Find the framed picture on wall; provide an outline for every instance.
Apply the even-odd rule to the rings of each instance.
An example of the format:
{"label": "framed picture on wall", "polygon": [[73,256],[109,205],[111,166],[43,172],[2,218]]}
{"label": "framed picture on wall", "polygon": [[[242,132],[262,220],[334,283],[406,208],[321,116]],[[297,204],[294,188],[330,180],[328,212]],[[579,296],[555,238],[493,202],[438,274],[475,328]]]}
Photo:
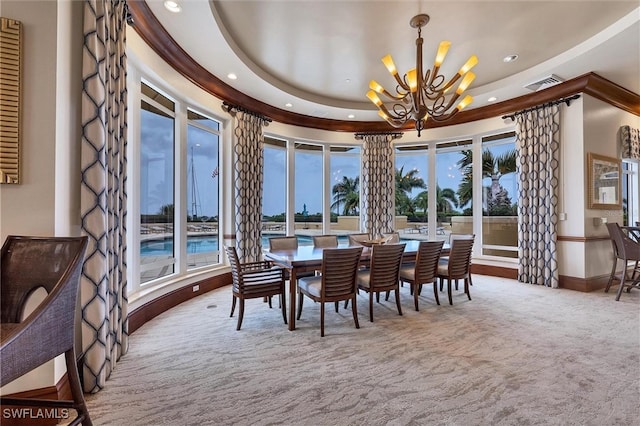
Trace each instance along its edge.
{"label": "framed picture on wall", "polygon": [[588,207],[594,209],[618,209],[622,208],[621,192],[621,160],[592,153],[588,153]]}

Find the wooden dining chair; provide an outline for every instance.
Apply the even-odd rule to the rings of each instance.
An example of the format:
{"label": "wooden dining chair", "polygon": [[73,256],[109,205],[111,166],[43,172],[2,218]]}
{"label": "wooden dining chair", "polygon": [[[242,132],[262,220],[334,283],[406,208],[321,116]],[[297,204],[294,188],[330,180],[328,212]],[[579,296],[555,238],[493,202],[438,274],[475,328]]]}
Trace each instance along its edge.
{"label": "wooden dining chair", "polygon": [[[628,293],[632,288],[640,288],[640,271],[638,267],[640,259],[640,243],[636,242],[624,233],[621,227],[616,223],[607,223],[607,228],[611,238],[614,255],[614,261],[611,273],[605,292],[608,292],[613,281],[617,280],[620,282],[615,301],[619,301],[623,289],[626,288]],[[622,261],[623,269],[619,274],[616,272],[617,268],[618,260]],[[629,262],[633,262],[631,267],[629,267]]]}
{"label": "wooden dining chair", "polygon": [[[451,233],[449,236],[449,243],[450,245],[452,241],[456,239],[469,239],[474,240],[475,238],[475,234],[457,233]],[[471,274],[469,274],[469,285],[472,286],[473,284],[471,276]],[[455,281],[455,289],[458,290],[458,281]],[[448,256],[442,256],[441,259],[442,260],[448,259]],[[470,267],[471,265],[471,260],[469,265]]]}
{"label": "wooden dining chair", "polygon": [[437,305],[440,305],[438,293],[437,278],[437,271],[440,257],[444,241],[424,241],[420,242],[414,265],[402,266],[399,273],[399,281],[410,283],[411,289],[411,293],[414,298],[415,311],[419,311],[418,300],[423,285],[431,283],[433,286],[434,297]]}
{"label": "wooden dining chair", "polygon": [[276,237],[270,237],[268,240],[269,246],[269,250],[273,251],[276,250],[294,250],[298,248],[298,240],[296,236],[278,236]]}
{"label": "wooden dining chair", "polygon": [[443,280],[447,280],[447,292],[450,305],[452,305],[452,290],[451,285],[452,281],[463,280],[464,284],[464,290],[470,301],[471,299],[469,288],[470,280],[470,271],[471,255],[474,242],[474,239],[465,238],[467,239],[455,239],[451,241],[451,246],[449,255],[447,259],[441,259],[438,264],[437,275],[442,289]]}
{"label": "wooden dining chair", "polygon": [[322,248],[333,248],[338,246],[338,239],[337,235],[328,234],[324,235],[313,236],[313,243],[315,247]]}
{"label": "wooden dining chair", "polygon": [[367,241],[371,239],[369,234],[367,233],[358,233],[354,234],[349,234],[348,236],[349,246],[363,246],[362,241]]}
{"label": "wooden dining chair", "polygon": [[351,299],[352,311],[355,327],[359,328],[357,313],[356,292],[357,287],[356,282],[357,271],[362,253],[363,247],[350,247],[348,248],[328,248],[323,251],[322,267],[320,276],[300,278],[298,285],[300,290],[298,304],[297,319],[301,318],[304,296],[320,303],[320,317],[321,337],[324,337],[325,303],[332,302],[337,306],[338,302]]}
{"label": "wooden dining chair", "polygon": [[232,246],[225,246],[225,250],[231,266],[232,272],[232,293],[233,297],[230,317],[232,317],[235,310],[236,300],[240,300],[238,318],[236,330],[240,330],[243,319],[244,311],[245,299],[260,298],[268,298],[270,309],[271,307],[271,296],[280,295],[280,302],[284,323],[287,324],[286,311],[285,281],[284,268],[274,267],[271,262],[267,261],[240,263],[237,253],[236,248]]}
{"label": "wooden dining chair", "polygon": [[369,297],[369,313],[370,321],[373,322],[373,296],[376,295],[376,299],[379,303],[380,292],[387,292],[394,291],[398,314],[402,316],[399,288],[399,272],[403,254],[406,244],[385,244],[372,246],[370,263],[370,267],[358,271],[357,278],[358,289],[362,290],[368,293]]}

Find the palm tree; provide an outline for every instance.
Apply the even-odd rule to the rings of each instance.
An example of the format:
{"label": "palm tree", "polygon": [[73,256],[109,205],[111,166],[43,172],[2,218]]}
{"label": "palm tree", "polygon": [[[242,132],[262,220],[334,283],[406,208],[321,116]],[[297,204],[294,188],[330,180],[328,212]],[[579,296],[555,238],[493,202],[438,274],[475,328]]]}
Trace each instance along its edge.
{"label": "palm tree", "polygon": [[427,188],[422,178],[415,176],[420,172],[416,169],[413,169],[404,174],[404,166],[395,170],[395,196],[396,210],[397,214],[405,214],[410,215],[415,213],[415,207],[413,201],[409,196],[411,191],[415,188]]}
{"label": "palm tree", "polygon": [[[508,151],[497,157],[488,149],[484,149],[482,155],[482,178],[491,178],[490,197],[492,199],[496,198],[503,190],[499,182],[500,178],[505,175],[516,171],[517,153],[515,149]],[[472,150],[462,150],[463,157],[457,163],[458,166],[462,173],[463,177],[458,190],[458,201],[460,206],[466,205],[472,198]]]}
{"label": "palm tree", "polygon": [[[450,188],[441,189],[439,186],[436,186],[436,211],[439,216],[445,215],[450,213],[459,206],[459,202],[454,190]],[[428,191],[423,191],[415,197],[414,202],[418,207],[422,208],[425,213],[425,222],[427,217],[428,201]]]}
{"label": "palm tree", "polygon": [[359,176],[352,178],[343,175],[342,181],[333,186],[332,191],[334,201],[331,205],[331,209],[335,208],[337,213],[339,214],[341,202],[343,205],[343,215],[357,215],[359,207]]}

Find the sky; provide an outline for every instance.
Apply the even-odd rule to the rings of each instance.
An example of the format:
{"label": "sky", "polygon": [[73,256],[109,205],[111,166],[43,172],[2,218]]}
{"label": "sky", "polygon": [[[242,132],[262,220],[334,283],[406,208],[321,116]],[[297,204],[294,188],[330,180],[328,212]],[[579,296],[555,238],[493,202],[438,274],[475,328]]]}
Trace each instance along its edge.
{"label": "sky", "polygon": [[[141,214],[158,214],[163,205],[172,204],[173,182],[173,122],[171,118],[151,113],[142,109],[141,184]],[[188,215],[218,216],[218,177],[215,173],[218,169],[218,136],[192,126],[188,128],[187,164]],[[322,151],[296,149],[295,162],[295,176],[294,207],[296,213],[301,213],[305,206],[309,214],[322,213]],[[266,145],[265,150],[263,212],[266,216],[284,213],[286,206],[286,153],[284,149]],[[344,176],[354,178],[360,174],[360,148],[347,152],[332,152],[330,158],[331,186],[342,181]],[[437,154],[437,181],[441,189],[450,188],[457,191],[461,176],[456,163],[460,157],[459,152]],[[428,161],[426,151],[407,151],[396,154],[396,168],[404,167],[404,172],[414,169],[420,170],[418,176],[428,182]],[[500,182],[507,190],[511,199],[515,201],[515,174],[501,178]],[[492,147],[494,153],[499,154],[514,147],[510,145]],[[414,189],[410,197],[415,197],[423,189]]]}

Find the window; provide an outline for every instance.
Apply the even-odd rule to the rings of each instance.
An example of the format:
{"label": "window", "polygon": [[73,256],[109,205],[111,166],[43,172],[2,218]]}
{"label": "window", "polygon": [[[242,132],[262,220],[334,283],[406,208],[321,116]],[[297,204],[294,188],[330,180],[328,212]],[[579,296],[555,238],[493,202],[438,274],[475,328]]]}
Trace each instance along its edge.
{"label": "window", "polygon": [[173,273],[175,263],[174,242],[174,206],[175,202],[174,179],[174,150],[175,138],[174,134],[175,106],[174,102],[151,87],[142,83],[140,151],[140,189],[139,193],[141,234],[139,239],[140,261],[140,282],[144,283]]}
{"label": "window", "polygon": [[428,146],[402,146],[395,149],[395,205],[396,215],[407,217],[408,224],[406,230],[413,232],[420,232],[425,233],[428,220],[428,193],[427,189],[428,175]]}
{"label": "window", "polygon": [[454,233],[473,234],[473,218],[472,173],[473,161],[471,140],[465,140],[439,143],[436,148],[436,180],[435,191],[430,191],[430,196],[435,196],[437,228],[442,234],[442,229],[449,229]]}
{"label": "window", "polygon": [[330,170],[331,182],[330,195],[331,203],[330,207],[332,228],[352,232],[360,232],[360,147],[336,146],[330,146]]}
{"label": "window", "polygon": [[286,233],[287,181],[287,174],[286,141],[272,138],[266,136],[264,146],[264,177],[263,198],[262,202],[263,206],[263,222],[262,229],[264,235],[272,234],[275,232],[282,234]]}
{"label": "window", "polygon": [[136,250],[132,258],[135,276],[130,278],[130,290],[133,294],[143,286],[155,281],[186,274],[190,271],[219,264],[219,221],[219,177],[220,123],[203,112],[199,112],[146,83],[141,81],[139,141],[135,140],[137,156],[130,177],[138,186],[132,193],[137,197],[131,204],[135,216],[139,216],[140,233],[132,243]]}
{"label": "window", "polygon": [[192,269],[219,263],[219,187],[218,183],[219,167],[219,123],[201,114],[188,109],[187,116],[188,121],[187,130],[187,154],[188,158],[187,181],[187,269]]}
{"label": "window", "polygon": [[622,165],[623,176],[622,177],[622,195],[624,224],[628,226],[635,226],[640,220],[640,200],[639,171],[639,161],[623,160]]}
{"label": "window", "polygon": [[518,190],[516,172],[516,162],[515,133],[507,133],[482,138],[482,228],[482,254],[485,255],[518,258],[517,205]]}
{"label": "window", "polygon": [[323,167],[323,146],[304,143],[295,143],[295,174],[294,174],[295,186],[294,209],[295,213],[295,233],[298,234],[300,230],[309,230],[307,229],[319,230],[323,230],[323,206],[324,202]]}

